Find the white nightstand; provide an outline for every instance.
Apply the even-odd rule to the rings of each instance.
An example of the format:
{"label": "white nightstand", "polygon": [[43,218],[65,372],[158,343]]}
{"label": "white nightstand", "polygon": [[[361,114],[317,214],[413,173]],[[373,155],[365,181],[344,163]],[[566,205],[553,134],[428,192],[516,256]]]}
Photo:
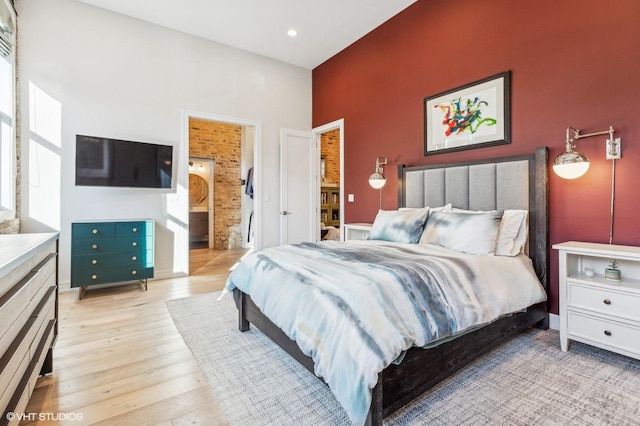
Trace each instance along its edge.
{"label": "white nightstand", "polygon": [[344,241],[355,240],[364,240],[368,238],[372,224],[370,223],[352,223],[350,224],[344,224],[343,231]]}
{"label": "white nightstand", "polygon": [[[640,247],[577,242],[568,242],[553,245],[559,252],[559,286],[560,338],[561,349],[567,352],[569,340],[575,340],[635,358],[640,360]],[[621,281],[610,281],[605,279],[604,270],[614,258],[621,273]],[[592,277],[588,269],[594,270]]]}

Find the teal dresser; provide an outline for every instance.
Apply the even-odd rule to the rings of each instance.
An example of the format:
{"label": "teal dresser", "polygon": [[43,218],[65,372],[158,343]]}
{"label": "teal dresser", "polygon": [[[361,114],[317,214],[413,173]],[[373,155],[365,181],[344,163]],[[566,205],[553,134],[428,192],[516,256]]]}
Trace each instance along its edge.
{"label": "teal dresser", "polygon": [[87,287],[94,285],[139,280],[147,289],[147,278],[153,278],[154,272],[154,244],[155,224],[153,220],[142,219],[129,221],[106,221],[76,222],[72,223],[71,272],[71,287],[80,287],[79,297],[81,300]]}

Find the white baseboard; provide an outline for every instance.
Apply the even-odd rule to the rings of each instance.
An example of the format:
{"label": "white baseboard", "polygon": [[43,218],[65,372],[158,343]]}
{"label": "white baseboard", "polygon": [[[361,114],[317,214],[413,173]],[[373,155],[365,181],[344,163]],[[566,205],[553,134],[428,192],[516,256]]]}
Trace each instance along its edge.
{"label": "white baseboard", "polygon": [[559,315],[550,313],[549,316],[549,327],[554,330],[559,330],[560,324],[560,320]]}

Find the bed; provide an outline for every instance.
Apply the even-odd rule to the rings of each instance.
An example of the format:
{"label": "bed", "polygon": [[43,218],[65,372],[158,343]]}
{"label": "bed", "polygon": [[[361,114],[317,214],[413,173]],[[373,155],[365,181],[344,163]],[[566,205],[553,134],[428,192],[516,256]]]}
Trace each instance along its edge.
{"label": "bed", "polygon": [[[530,263],[532,273],[544,292],[548,291],[547,148],[537,148],[534,154],[488,160],[414,167],[399,166],[399,207],[421,211],[424,206],[450,206],[467,211],[484,212],[511,210],[527,210],[528,232],[524,248],[528,256],[518,255],[521,263]],[[481,326],[458,329],[452,328],[450,336],[442,335],[435,347],[412,347],[402,351],[401,362],[385,363],[369,386],[366,403],[369,409],[365,417],[356,417],[356,424],[381,425],[384,418],[453,373],[530,326],[548,328],[548,312],[546,298],[537,298],[535,303],[508,313],[498,312]],[[241,291],[233,280],[233,272],[226,288],[233,290],[239,312],[239,329],[246,332],[251,322],[314,374],[319,370],[331,386],[332,374],[327,374],[317,356],[318,352],[333,353],[332,348],[310,352],[308,345],[293,331],[285,326],[278,312],[296,310],[295,306],[286,309],[270,307],[264,296],[268,291],[254,293]],[[273,248],[272,252],[280,252],[280,258],[291,257],[293,261],[289,268],[297,274],[296,266],[304,263],[304,258],[337,256],[337,252],[348,251],[345,259],[358,253],[369,253],[364,241],[343,249],[338,242],[325,243],[322,255],[313,244],[307,245],[296,264],[296,252],[289,247]],[[422,255],[423,247],[413,244],[397,247],[386,242],[372,242],[370,265],[364,264],[362,268],[374,269],[388,258],[390,263],[408,254],[414,258]],[[456,255],[436,247],[434,259],[442,257],[442,262],[457,263]],[[425,228],[443,214],[428,212]],[[245,281],[257,281],[260,271],[246,273]],[[414,270],[410,270],[397,281],[405,283]],[[468,276],[475,276],[476,272],[465,265],[461,270],[472,271]],[[398,304],[403,304],[385,296],[379,299]],[[294,297],[276,297],[277,304]],[[269,260],[265,263],[263,258],[262,271],[269,269]],[[301,278],[301,288],[306,286],[308,278]],[[400,275],[386,269],[384,275]],[[472,312],[472,316],[482,316],[482,312]],[[389,255],[381,255],[381,246]],[[282,324],[287,333],[274,323]],[[303,349],[290,336],[296,337]],[[413,293],[405,299],[415,299]],[[317,362],[304,353],[313,355]],[[378,292],[387,287],[377,287]]]}

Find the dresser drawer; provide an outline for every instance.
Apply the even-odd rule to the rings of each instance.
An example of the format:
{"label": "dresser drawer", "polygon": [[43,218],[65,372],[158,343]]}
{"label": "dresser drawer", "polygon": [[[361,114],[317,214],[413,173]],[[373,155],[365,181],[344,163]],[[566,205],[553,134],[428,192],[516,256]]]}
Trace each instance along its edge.
{"label": "dresser drawer", "polygon": [[6,369],[0,372],[0,407],[7,407],[19,386],[20,382],[28,368],[29,365],[28,346],[26,351],[22,352],[21,356],[11,360]]}
{"label": "dresser drawer", "polygon": [[145,235],[146,231],[145,227],[147,222],[141,221],[138,222],[119,222],[115,223],[115,233],[116,237],[120,238],[125,237],[133,237],[143,235]]}
{"label": "dresser drawer", "polygon": [[568,311],[568,333],[570,338],[576,338],[579,340],[586,340],[590,343],[599,344],[615,350],[620,350],[640,355],[640,323],[636,326],[625,324],[591,315],[585,315],[578,312]]}
{"label": "dresser drawer", "polygon": [[73,265],[74,269],[88,269],[97,267],[116,266],[122,266],[141,267],[143,264],[145,252],[141,250],[136,251],[105,253],[99,253],[75,256],[73,260]]}
{"label": "dresser drawer", "polygon": [[144,247],[143,243],[144,237],[140,236],[135,237],[121,238],[89,239],[85,239],[73,241],[72,256],[94,253],[111,253],[121,251],[127,251],[139,249]]}
{"label": "dresser drawer", "polygon": [[567,306],[576,307],[597,311],[607,314],[624,317],[630,319],[640,321],[640,295],[604,288],[596,288],[575,283],[569,283]]}
{"label": "dresser drawer", "polygon": [[0,407],[4,407],[12,397],[15,389],[19,388],[19,384],[27,370],[29,364],[37,362],[41,366],[40,359],[42,352],[47,352],[42,348],[36,349],[40,344],[44,335],[48,332],[47,326],[51,321],[55,321],[55,286],[50,288],[26,322],[3,356],[0,365],[0,389],[4,389],[0,403]]}
{"label": "dresser drawer", "polygon": [[106,238],[115,237],[115,224],[110,222],[99,223],[72,223],[72,231],[73,239]]}
{"label": "dresser drawer", "polygon": [[74,259],[77,255],[81,255],[93,253],[111,253],[118,247],[119,241],[114,238],[97,239],[85,239],[75,240],[74,238],[72,249],[72,255]]}
{"label": "dresser drawer", "polygon": [[0,338],[2,338],[0,345],[0,354],[5,352],[8,342],[13,340],[30,315],[31,315],[36,307],[37,303],[43,296],[48,286],[55,285],[55,273],[56,263],[55,254],[46,258],[21,280],[8,292],[0,298]]}
{"label": "dresser drawer", "polygon": [[153,268],[126,268],[128,267],[112,268],[103,267],[101,268],[79,269],[73,270],[72,287],[75,287],[117,282],[144,279],[153,277]]}

